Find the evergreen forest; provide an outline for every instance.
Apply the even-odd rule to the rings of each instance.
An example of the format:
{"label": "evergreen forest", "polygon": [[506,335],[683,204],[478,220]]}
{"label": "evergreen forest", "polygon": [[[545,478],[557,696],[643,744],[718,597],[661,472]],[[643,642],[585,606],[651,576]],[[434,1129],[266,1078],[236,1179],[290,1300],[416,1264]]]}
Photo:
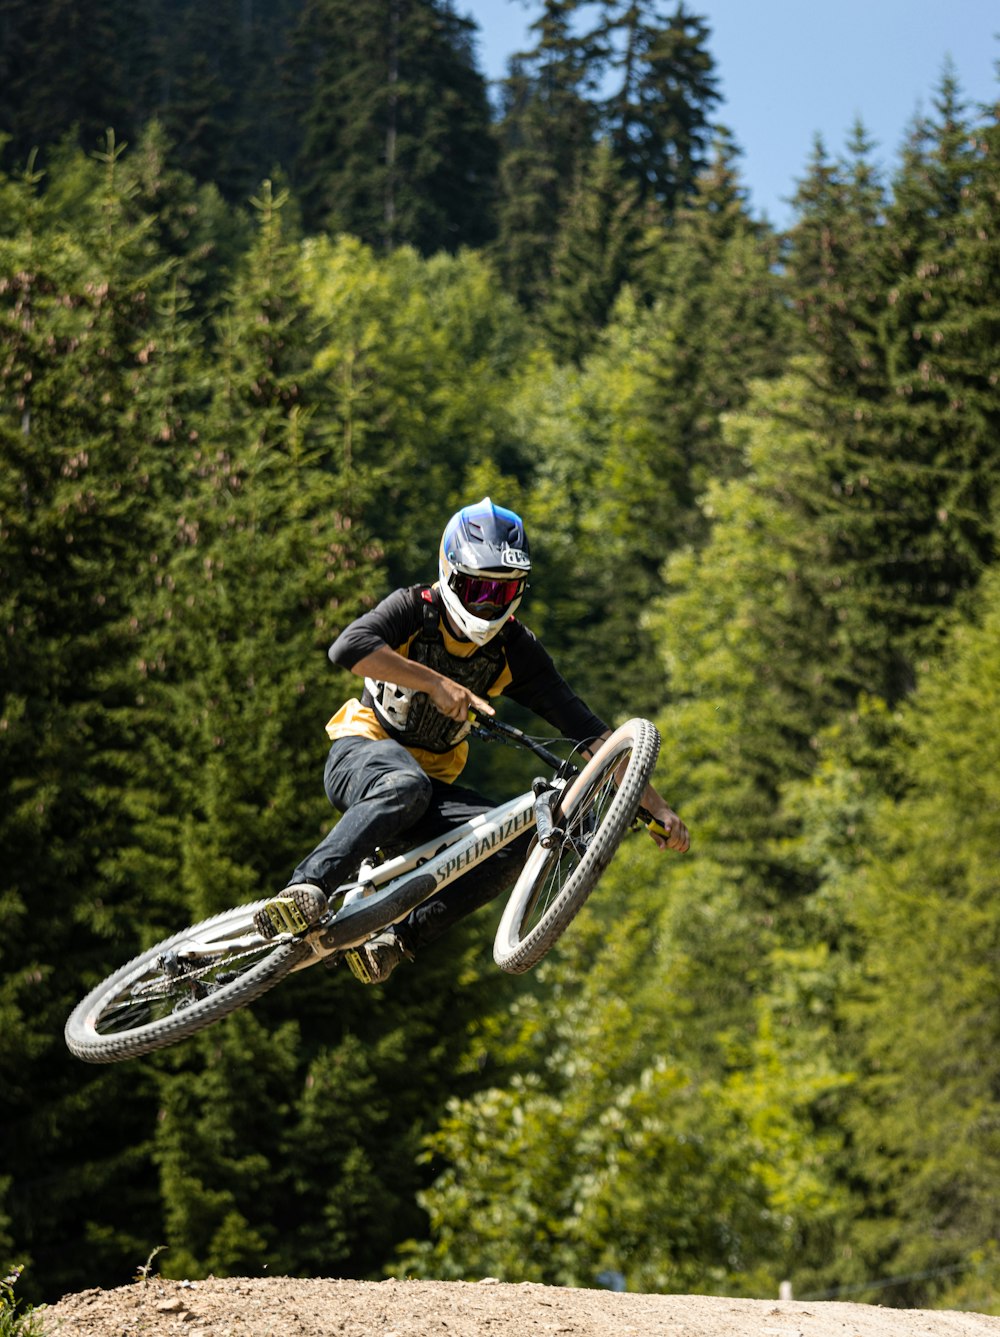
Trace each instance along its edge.
{"label": "evergreen forest", "polygon": [[[475,26],[446,0],[0,0],[0,1264],[21,1265],[28,1300],[130,1281],[154,1253],[162,1275],[416,1276],[594,1286],[619,1273],[630,1290],[770,1296],[789,1278],[797,1295],[1000,1312],[1000,674],[1000,105],[969,105],[948,61],[885,170],[862,122],[803,162],[786,231],[753,216],[721,104],[708,23],[683,2],[544,0],[527,48],[493,89],[476,66]],[[661,854],[644,835],[630,836],[559,949],[527,977],[502,977],[490,954],[498,906],[483,908],[381,989],[364,989],[345,971],[308,971],[203,1035],[145,1060],[94,1068],[69,1057],[61,1031],[71,1006],[111,969],[176,928],[277,888],[334,818],[322,790],[326,720],[356,686],[325,657],[337,632],[397,585],[435,577],[439,532],[452,511],[487,494],[525,515],[535,564],[522,615],[580,694],[608,721],[652,717],[664,739],[655,783],[693,832],[689,855]],[[500,799],[530,781],[534,763],[478,744],[467,778]]]}

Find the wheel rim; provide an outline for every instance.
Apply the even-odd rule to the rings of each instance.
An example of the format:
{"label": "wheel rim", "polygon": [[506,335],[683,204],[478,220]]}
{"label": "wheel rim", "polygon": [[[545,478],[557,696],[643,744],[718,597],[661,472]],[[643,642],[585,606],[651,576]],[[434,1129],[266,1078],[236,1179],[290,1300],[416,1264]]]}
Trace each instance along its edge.
{"label": "wheel rim", "polygon": [[557,821],[564,829],[558,844],[548,853],[544,868],[524,906],[520,919],[519,937],[523,941],[544,918],[584,859],[618,791],[615,782],[615,772],[627,761],[630,749],[616,755],[592,780],[583,792],[574,796],[566,812],[559,815]]}
{"label": "wheel rim", "polygon": [[265,960],[285,940],[265,941],[254,932],[251,920],[247,920],[174,940],[157,956],[139,963],[97,1001],[87,1018],[87,1029],[101,1038],[127,1034],[185,1012],[198,1004],[217,997]]}

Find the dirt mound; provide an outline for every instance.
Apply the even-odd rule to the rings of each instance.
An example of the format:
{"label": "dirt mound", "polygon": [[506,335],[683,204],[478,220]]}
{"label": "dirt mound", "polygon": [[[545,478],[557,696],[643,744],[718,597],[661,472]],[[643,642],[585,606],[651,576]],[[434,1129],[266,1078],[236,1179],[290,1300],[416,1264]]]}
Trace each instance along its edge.
{"label": "dirt mound", "polygon": [[39,1312],[49,1337],[231,1337],[546,1337],[552,1333],[575,1337],[929,1337],[1000,1337],[1000,1318],[953,1311],[910,1311],[844,1303],[752,1300],[694,1296],[619,1294],[600,1290],[562,1289],[533,1284],[461,1283],[392,1280],[376,1283],[318,1279],[275,1278],[174,1282],[153,1280],[110,1291],[92,1290],[69,1296]]}

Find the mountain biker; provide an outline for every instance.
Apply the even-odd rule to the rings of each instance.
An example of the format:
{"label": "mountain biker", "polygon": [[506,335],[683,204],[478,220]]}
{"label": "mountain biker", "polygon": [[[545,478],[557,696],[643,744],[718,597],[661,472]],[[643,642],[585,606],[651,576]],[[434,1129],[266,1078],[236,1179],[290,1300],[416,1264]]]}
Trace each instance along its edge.
{"label": "mountain biker", "polygon": [[[293,904],[307,923],[315,922],[326,909],[328,897],[377,846],[390,851],[405,832],[408,845],[430,839],[495,806],[480,794],[455,784],[468,756],[469,708],[493,716],[489,696],[508,695],[582,746],[585,756],[612,731],[569,687],[536,637],[514,616],[526,589],[530,566],[529,547],[521,517],[486,498],[457,512],[446,524],[440,545],[438,582],[399,589],[347,627],[328,650],[331,661],[364,679],[364,693],[342,705],[326,726],[331,743],[323,776],[326,795],[343,816],[318,846],[299,863],[283,893],[255,916],[258,930],[273,937],[281,920],[268,915],[270,907]],[[405,919],[346,955],[351,969],[364,983],[384,983],[394,968],[466,915],[510,887],[523,862],[529,837],[523,836],[425,902]],[[665,831],[653,837],[661,849],[688,850],[690,836],[683,822],[650,785],[641,800]]]}

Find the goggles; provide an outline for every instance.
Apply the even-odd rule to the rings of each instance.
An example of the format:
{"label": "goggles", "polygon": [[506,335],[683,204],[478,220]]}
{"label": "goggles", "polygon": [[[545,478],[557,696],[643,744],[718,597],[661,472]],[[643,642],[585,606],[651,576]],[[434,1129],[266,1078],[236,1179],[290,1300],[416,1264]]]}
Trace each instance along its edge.
{"label": "goggles", "polygon": [[465,608],[486,620],[491,620],[499,615],[523,593],[526,583],[525,577],[503,578],[479,577],[456,572],[449,583]]}

